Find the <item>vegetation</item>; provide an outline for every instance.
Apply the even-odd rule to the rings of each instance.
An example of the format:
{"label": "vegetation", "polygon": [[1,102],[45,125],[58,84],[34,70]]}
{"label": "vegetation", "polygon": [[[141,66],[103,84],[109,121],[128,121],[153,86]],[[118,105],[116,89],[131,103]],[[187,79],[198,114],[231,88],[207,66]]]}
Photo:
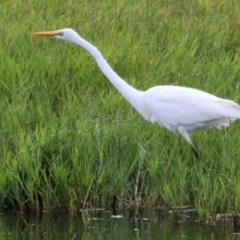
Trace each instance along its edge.
{"label": "vegetation", "polygon": [[203,1],[156,1],[150,0],[90,1],[18,1],[8,0],[0,3],[1,20],[0,49],[0,101],[0,151],[0,205],[22,211],[41,211],[66,210],[73,212],[80,208],[105,206],[110,203],[113,195],[117,195],[119,207],[143,204],[150,207],[160,206],[177,209],[186,205],[194,205],[200,217],[204,220],[209,214],[214,217],[217,213],[240,212],[240,122],[236,122],[229,128],[220,131],[212,129],[197,131],[192,138],[201,154],[201,159],[197,161],[185,141],[181,141],[173,134],[155,124],[151,124],[143,120],[104,77],[93,60],[84,50],[73,44],[61,41],[33,37],[32,32],[44,30],[53,30],[70,27],[99,48],[107,60],[116,72],[136,88],[143,90],[155,85],[171,84],[198,88],[224,98],[228,98],[240,103],[240,32],[240,1],[207,0]]}

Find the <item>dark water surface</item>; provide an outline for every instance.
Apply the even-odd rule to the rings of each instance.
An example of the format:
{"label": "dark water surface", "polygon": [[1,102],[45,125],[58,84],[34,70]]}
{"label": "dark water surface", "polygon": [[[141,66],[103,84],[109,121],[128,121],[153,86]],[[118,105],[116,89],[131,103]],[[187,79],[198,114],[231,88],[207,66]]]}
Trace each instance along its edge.
{"label": "dark water surface", "polygon": [[238,225],[234,227],[233,222],[230,218],[224,220],[220,218],[214,222],[200,224],[197,219],[195,213],[188,213],[183,214],[179,217],[172,213],[163,213],[160,211],[144,209],[144,211],[130,210],[118,211],[119,218],[113,217],[111,211],[104,209],[99,209],[95,211],[86,211],[72,216],[63,213],[59,214],[51,214],[45,213],[41,215],[26,215],[18,213],[0,213],[0,239],[63,239],[151,239],[161,239],[165,240],[182,239],[216,239],[220,240],[225,239],[240,239]]}

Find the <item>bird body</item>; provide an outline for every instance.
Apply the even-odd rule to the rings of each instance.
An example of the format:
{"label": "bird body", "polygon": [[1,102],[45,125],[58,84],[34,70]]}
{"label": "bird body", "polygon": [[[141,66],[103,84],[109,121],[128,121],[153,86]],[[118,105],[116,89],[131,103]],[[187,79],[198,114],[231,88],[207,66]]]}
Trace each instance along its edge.
{"label": "bird body", "polygon": [[211,127],[221,128],[223,126],[229,126],[231,122],[235,121],[236,119],[240,118],[240,106],[229,100],[219,98],[215,96],[199,90],[191,88],[175,86],[159,86],[148,89],[145,93],[145,101],[151,115],[153,122],[157,122],[162,126],[175,133],[175,134],[182,135],[191,146],[192,144],[188,134],[200,128]]}
{"label": "bird body", "polygon": [[234,102],[230,100],[219,98],[213,95],[197,89],[185,87],[165,85],[167,86],[156,86],[144,91],[139,91],[131,86],[121,78],[119,76],[110,66],[106,61],[99,50],[94,46],[82,38],[72,29],[62,29],[62,30],[47,32],[37,32],[33,35],[40,36],[47,36],[69,41],[74,43],[80,46],[90,53],[97,63],[101,71],[125,98],[142,116],[146,120],[152,122],[156,122],[163,127],[183,137],[190,145],[196,157],[198,157],[198,154],[191,141],[189,134],[197,129],[207,127],[213,127],[220,128],[223,126],[229,126],[234,121],[240,118],[240,106]]}

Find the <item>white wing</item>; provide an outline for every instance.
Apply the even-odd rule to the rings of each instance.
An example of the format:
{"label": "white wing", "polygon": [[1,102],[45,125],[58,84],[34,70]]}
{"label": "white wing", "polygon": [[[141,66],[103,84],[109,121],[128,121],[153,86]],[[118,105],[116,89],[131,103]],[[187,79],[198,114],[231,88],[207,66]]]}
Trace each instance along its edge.
{"label": "white wing", "polygon": [[232,122],[240,117],[240,106],[232,101],[219,98],[215,96],[196,89],[174,86],[158,86],[149,89],[145,93],[145,104],[152,117],[161,125],[172,131],[176,132],[178,127],[182,127],[185,131],[190,132],[202,127],[214,127],[229,126],[231,122]]}

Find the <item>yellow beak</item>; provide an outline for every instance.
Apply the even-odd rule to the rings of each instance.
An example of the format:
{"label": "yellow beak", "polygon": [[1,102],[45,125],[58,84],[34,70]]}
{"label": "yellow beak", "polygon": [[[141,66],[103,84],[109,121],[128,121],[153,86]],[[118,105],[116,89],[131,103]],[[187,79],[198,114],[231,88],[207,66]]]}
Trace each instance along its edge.
{"label": "yellow beak", "polygon": [[39,36],[52,37],[57,35],[60,33],[57,31],[45,31],[43,32],[36,32],[32,34],[35,36]]}

